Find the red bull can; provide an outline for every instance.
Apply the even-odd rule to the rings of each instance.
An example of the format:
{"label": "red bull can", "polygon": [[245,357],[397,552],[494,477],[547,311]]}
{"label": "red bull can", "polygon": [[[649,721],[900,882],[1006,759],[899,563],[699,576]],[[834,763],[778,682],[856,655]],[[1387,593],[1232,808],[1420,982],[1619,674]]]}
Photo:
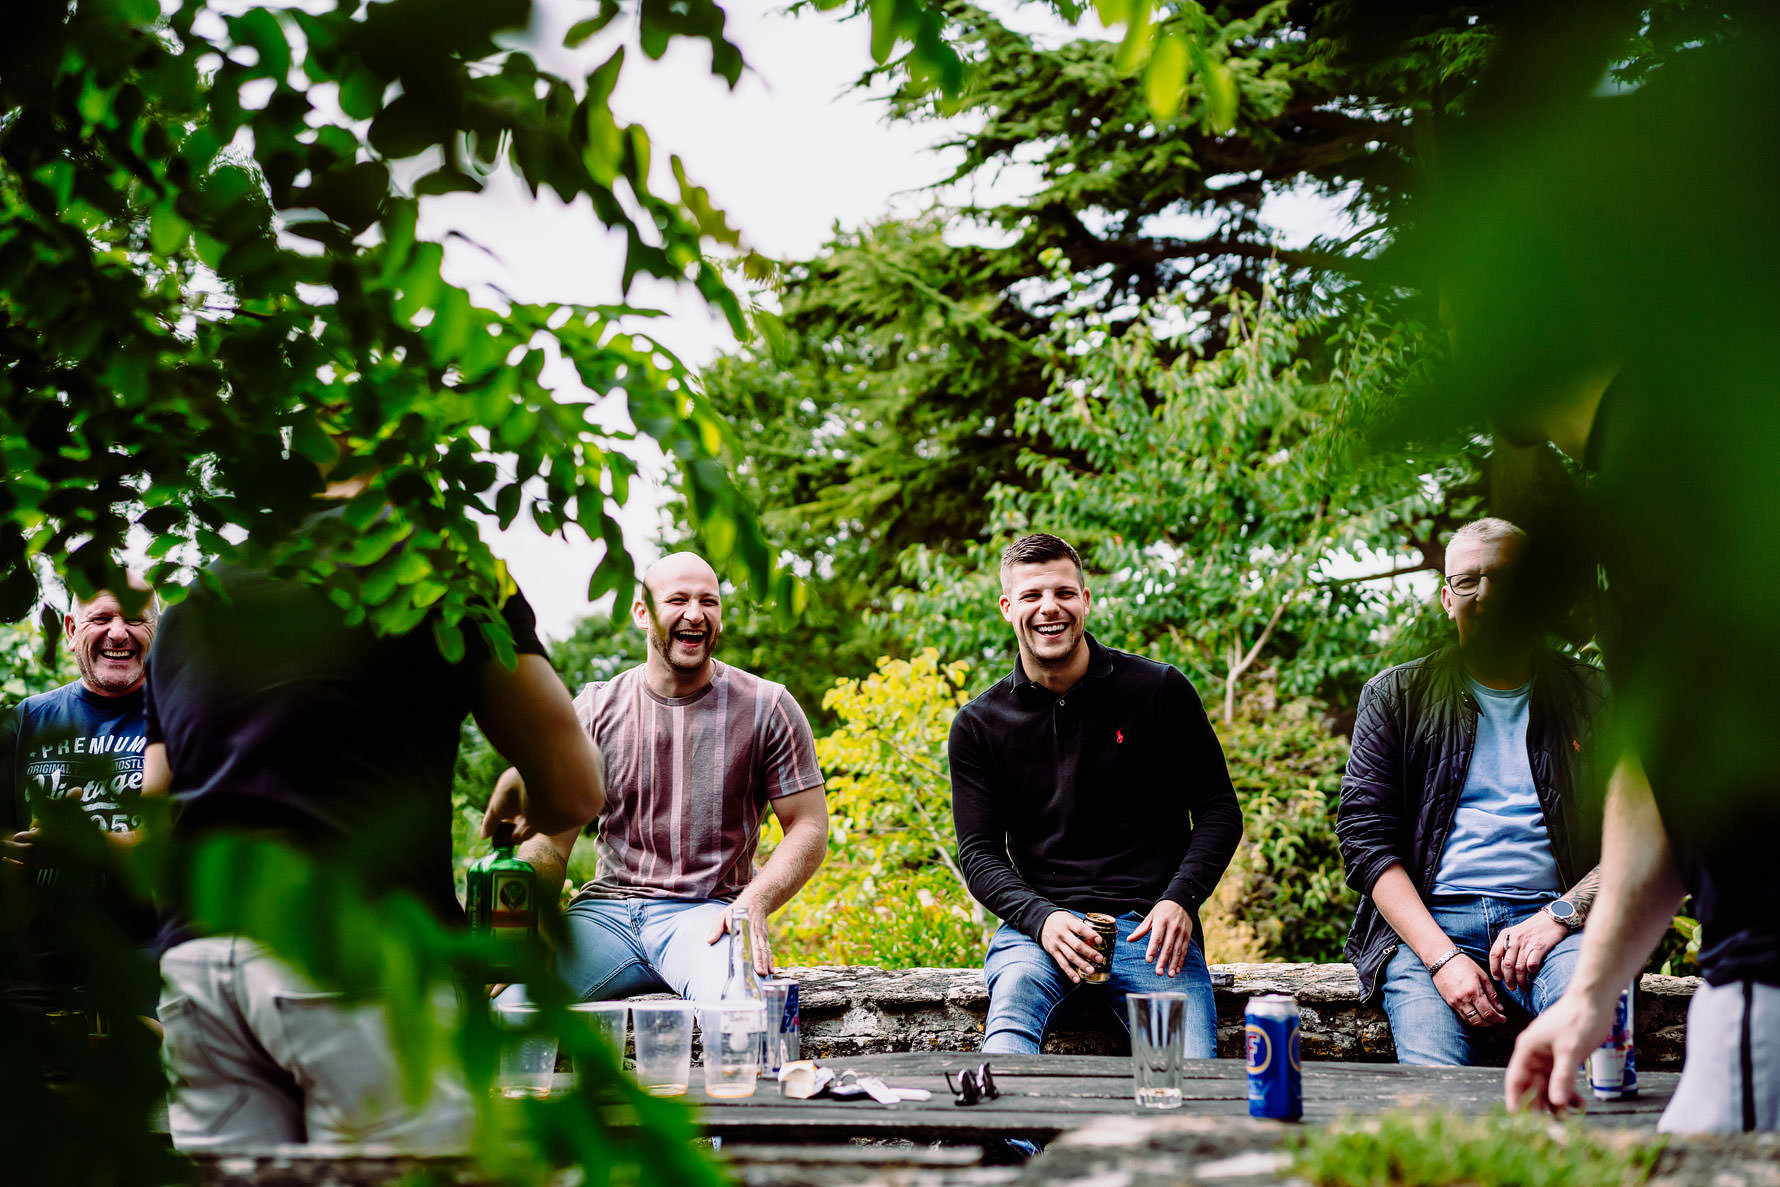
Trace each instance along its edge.
{"label": "red bull can", "polygon": [[1638,1095],[1635,1055],[1634,1020],[1634,983],[1621,993],[1616,1004],[1614,1020],[1608,1037],[1588,1058],[1588,1071],[1591,1090],[1596,1099],[1606,1101],[1633,1098]]}
{"label": "red bull can", "polygon": [[766,1051],[762,1073],[776,1076],[784,1064],[796,1062],[801,1058],[799,988],[796,979],[775,977],[762,981],[762,995],[766,1010]]}
{"label": "red bull can", "polygon": [[1299,1047],[1300,1011],[1293,995],[1269,994],[1250,997],[1245,1014],[1245,1040],[1247,1063],[1249,1112],[1251,1116],[1281,1120],[1299,1120],[1302,1115],[1302,1089]]}

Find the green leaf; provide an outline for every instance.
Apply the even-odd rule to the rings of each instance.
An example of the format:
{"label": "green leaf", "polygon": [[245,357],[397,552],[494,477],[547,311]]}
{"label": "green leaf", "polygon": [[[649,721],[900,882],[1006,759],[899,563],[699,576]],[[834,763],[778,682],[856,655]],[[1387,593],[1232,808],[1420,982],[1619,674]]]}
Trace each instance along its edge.
{"label": "green leaf", "polygon": [[1202,75],[1206,88],[1208,109],[1212,126],[1216,131],[1227,133],[1235,128],[1239,100],[1236,82],[1227,64],[1223,62],[1216,62]]}
{"label": "green leaf", "polygon": [[154,250],[161,255],[171,255],[184,246],[190,233],[190,225],[168,205],[156,204],[150,217],[150,243]]}
{"label": "green leaf", "polygon": [[1159,41],[1145,70],[1144,87],[1146,101],[1153,117],[1158,123],[1171,121],[1180,113],[1184,97],[1188,62],[1188,52],[1179,35],[1165,35]]}
{"label": "green leaf", "polygon": [[442,620],[435,620],[432,625],[433,635],[441,655],[448,663],[456,664],[462,660],[466,650],[464,637],[461,628],[455,624],[447,624]]}
{"label": "green leaf", "polygon": [[331,464],[338,458],[338,450],[333,440],[314,418],[309,416],[300,416],[292,423],[292,450],[300,456],[319,465]]}
{"label": "green leaf", "polygon": [[447,114],[432,103],[410,93],[400,96],[373,118],[369,136],[372,147],[387,157],[399,159],[414,156],[448,139],[452,132]]}
{"label": "green leaf", "polygon": [[341,108],[350,117],[357,120],[371,120],[382,111],[382,97],[386,89],[386,80],[366,69],[350,70],[339,79],[338,92]]}
{"label": "green leaf", "polygon": [[421,177],[414,185],[414,193],[418,196],[433,195],[457,192],[480,192],[484,186],[480,180],[452,167],[443,166],[438,169]]}
{"label": "green leaf", "polygon": [[259,53],[259,61],[247,77],[266,77],[282,82],[287,78],[292,61],[290,48],[278,19],[270,9],[252,8],[239,16],[226,19],[230,33],[239,43],[251,46]]}
{"label": "green leaf", "polygon": [[621,11],[617,5],[613,5],[595,17],[587,18],[572,25],[565,35],[563,44],[568,48],[578,48],[591,38],[610,25]]}

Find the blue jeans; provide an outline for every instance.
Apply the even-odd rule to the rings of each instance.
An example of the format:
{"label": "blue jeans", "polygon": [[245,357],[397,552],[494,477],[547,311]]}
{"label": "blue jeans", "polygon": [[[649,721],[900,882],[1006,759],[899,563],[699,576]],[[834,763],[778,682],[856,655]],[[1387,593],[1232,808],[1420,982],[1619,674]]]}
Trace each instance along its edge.
{"label": "blue jeans", "polygon": [[629,899],[578,899],[564,911],[565,940],[557,955],[558,974],[580,1000],[612,1000],[645,993],[672,992],[688,1000],[716,1000],[721,994],[728,969],[727,936],[712,944],[706,940],[729,904],[718,900]]}
{"label": "blue jeans", "polygon": [[[1445,1002],[1419,958],[1407,944],[1401,944],[1385,967],[1383,981],[1384,1003],[1400,1063],[1439,1066],[1473,1066],[1479,1057],[1481,1029],[1470,1026]],[[1429,911],[1451,941],[1488,973],[1489,951],[1499,933],[1531,917],[1548,898],[1529,900],[1474,896],[1433,896],[1428,903]],[[1571,932],[1549,952],[1534,977],[1532,986],[1510,991],[1496,981],[1497,994],[1535,1016],[1557,1001],[1569,983],[1581,945],[1581,932]]]}
{"label": "blue jeans", "polygon": [[1180,973],[1171,979],[1143,960],[1148,936],[1132,944],[1127,937],[1145,916],[1134,911],[1119,917],[1110,965],[1110,981],[1096,985],[1072,983],[1041,944],[1005,922],[992,937],[983,965],[990,998],[983,1053],[1038,1053],[1053,1016],[1062,1002],[1081,991],[1104,991],[1118,1025],[1129,1032],[1125,998],[1129,993],[1180,992],[1188,996],[1186,1054],[1190,1059],[1215,1057],[1217,1010],[1200,939],[1193,936]]}

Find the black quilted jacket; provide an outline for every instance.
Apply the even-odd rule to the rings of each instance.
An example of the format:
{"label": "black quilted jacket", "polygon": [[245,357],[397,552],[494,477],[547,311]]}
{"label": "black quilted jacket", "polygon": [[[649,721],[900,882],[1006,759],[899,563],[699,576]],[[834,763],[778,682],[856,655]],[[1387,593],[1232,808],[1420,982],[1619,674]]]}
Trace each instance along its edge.
{"label": "black quilted jacket", "polygon": [[[1401,863],[1424,898],[1429,895],[1471,762],[1479,711],[1455,647],[1381,672],[1367,683],[1360,700],[1351,753],[1342,782],[1336,827],[1348,884],[1363,896],[1345,950],[1358,972],[1361,1000],[1371,1002],[1380,990],[1378,974],[1400,942],[1369,896],[1374,882],[1393,863]],[[1528,728],[1530,765],[1561,879],[1569,887],[1599,861],[1600,800],[1596,780],[1586,774],[1591,728],[1606,699],[1606,680],[1600,669],[1553,652],[1541,652],[1535,659]]]}

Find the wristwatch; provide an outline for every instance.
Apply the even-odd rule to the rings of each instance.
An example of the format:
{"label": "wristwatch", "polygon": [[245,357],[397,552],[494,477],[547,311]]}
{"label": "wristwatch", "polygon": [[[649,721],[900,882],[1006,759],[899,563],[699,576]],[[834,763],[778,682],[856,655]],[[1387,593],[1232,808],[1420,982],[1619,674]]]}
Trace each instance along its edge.
{"label": "wristwatch", "polygon": [[1560,898],[1543,905],[1539,910],[1569,930],[1574,931],[1581,927],[1581,921],[1575,904],[1568,900]]}

